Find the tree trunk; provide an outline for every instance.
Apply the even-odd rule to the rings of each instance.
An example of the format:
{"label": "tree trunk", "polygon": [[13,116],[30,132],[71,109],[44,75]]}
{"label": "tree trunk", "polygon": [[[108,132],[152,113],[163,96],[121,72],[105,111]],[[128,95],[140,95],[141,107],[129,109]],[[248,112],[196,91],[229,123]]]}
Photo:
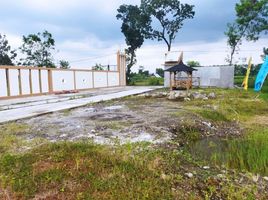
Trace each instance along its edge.
{"label": "tree trunk", "polygon": [[131,54],[130,57],[130,62],[127,66],[127,70],[126,74],[127,78],[127,83],[130,83],[130,79],[131,67],[133,66],[134,62],[135,55],[135,51],[131,51],[130,54]]}
{"label": "tree trunk", "polygon": [[171,44],[168,44],[168,52],[170,52],[171,48]]}
{"label": "tree trunk", "polygon": [[229,65],[231,66],[233,63],[233,58],[236,48],[235,46],[233,50],[232,48],[232,52],[231,52]]}

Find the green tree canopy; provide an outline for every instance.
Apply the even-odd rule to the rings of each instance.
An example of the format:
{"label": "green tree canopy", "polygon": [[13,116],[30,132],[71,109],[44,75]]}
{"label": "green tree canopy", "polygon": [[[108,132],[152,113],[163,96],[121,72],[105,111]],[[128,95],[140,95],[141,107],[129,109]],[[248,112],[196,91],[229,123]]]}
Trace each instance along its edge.
{"label": "green tree canopy", "polygon": [[14,50],[11,50],[11,46],[8,44],[8,40],[6,39],[6,35],[1,35],[0,33],[0,65],[13,65],[13,62],[12,61],[17,55]]}
{"label": "green tree canopy", "polygon": [[164,76],[164,70],[161,68],[156,68],[156,74],[157,74],[161,77],[163,78]]}
{"label": "green tree canopy", "polygon": [[247,40],[251,41],[252,40],[258,40],[261,32],[267,33],[268,27],[268,0],[240,0],[240,3],[237,3],[235,8],[237,17],[236,22],[239,26],[241,33],[244,37],[245,36]]}
{"label": "green tree canopy", "polygon": [[[194,17],[195,13],[193,10],[195,5],[183,4],[179,2],[181,1],[175,0],[141,0],[141,8],[144,13],[148,16],[150,16],[150,23],[148,27],[146,27],[145,37],[149,39],[156,39],[159,41],[165,41],[169,52],[171,49],[172,43],[175,39],[178,32],[182,27],[186,19],[190,19]],[[156,21],[159,23],[161,28],[157,28],[160,26],[154,26]]]}
{"label": "green tree canopy", "polygon": [[188,66],[193,67],[200,67],[200,63],[197,61],[188,61],[187,64]]}
{"label": "green tree canopy", "polygon": [[60,60],[59,62],[61,70],[62,69],[69,69],[70,67],[69,62],[65,60]]}
{"label": "green tree canopy", "polygon": [[242,39],[244,38],[249,41],[255,41],[259,39],[261,33],[267,34],[268,28],[268,0],[240,0],[240,2],[236,4],[235,8],[237,17],[234,23],[228,25],[225,34],[228,38],[227,44],[231,48],[231,52],[229,58],[228,56],[228,61],[230,65],[232,65],[233,59],[234,54],[242,43]]}
{"label": "green tree canopy", "polygon": [[97,70],[101,71],[105,69],[105,66],[104,66],[100,64],[96,63],[95,66],[92,67],[92,70]]}
{"label": "green tree canopy", "polygon": [[263,51],[263,56],[262,54],[263,61],[267,55],[268,57],[268,48],[265,48],[264,46]]}
{"label": "green tree canopy", "polygon": [[54,65],[53,60],[52,52],[55,48],[55,41],[52,36],[52,34],[47,31],[45,31],[42,33],[38,32],[37,34],[30,34],[27,36],[23,36],[23,44],[20,48],[21,52],[27,57],[21,59],[22,63],[20,64],[25,65],[26,65],[42,67],[55,67],[55,63]]}

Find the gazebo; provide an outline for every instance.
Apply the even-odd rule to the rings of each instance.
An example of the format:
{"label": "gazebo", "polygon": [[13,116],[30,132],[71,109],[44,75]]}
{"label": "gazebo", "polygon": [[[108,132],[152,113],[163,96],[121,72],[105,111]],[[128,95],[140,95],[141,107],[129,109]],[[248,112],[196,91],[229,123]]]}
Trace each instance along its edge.
{"label": "gazebo", "polygon": [[[190,90],[188,89],[192,88],[193,77],[192,76],[193,71],[197,71],[197,70],[184,64],[181,60],[178,64],[166,70],[164,70],[170,72],[170,88],[171,90],[176,89],[185,89]],[[186,76],[178,76],[180,72],[184,72],[188,75]],[[173,79],[172,77],[173,74]]]}

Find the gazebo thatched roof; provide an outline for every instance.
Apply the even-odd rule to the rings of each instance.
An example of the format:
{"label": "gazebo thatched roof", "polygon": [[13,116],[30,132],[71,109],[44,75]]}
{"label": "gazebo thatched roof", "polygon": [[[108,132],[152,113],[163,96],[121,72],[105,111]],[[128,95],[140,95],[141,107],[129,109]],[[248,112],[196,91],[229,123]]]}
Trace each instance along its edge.
{"label": "gazebo thatched roof", "polygon": [[181,61],[180,63],[164,71],[173,72],[190,72],[197,71],[197,70],[193,68],[186,65]]}

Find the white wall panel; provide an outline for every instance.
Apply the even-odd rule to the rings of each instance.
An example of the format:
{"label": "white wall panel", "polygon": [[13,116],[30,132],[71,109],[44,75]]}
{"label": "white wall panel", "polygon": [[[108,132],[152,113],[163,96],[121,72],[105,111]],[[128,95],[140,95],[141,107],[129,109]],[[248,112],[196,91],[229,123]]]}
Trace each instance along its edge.
{"label": "white wall panel", "polygon": [[7,91],[6,76],[5,69],[0,69],[0,97],[3,97],[7,96]]}
{"label": "white wall panel", "polygon": [[86,89],[93,88],[92,77],[92,72],[80,71],[76,71],[76,89]]}
{"label": "white wall panel", "polygon": [[38,70],[32,70],[32,88],[33,92],[32,90],[33,94],[35,94],[40,93],[39,78],[39,74]]}
{"label": "white wall panel", "polygon": [[107,87],[107,72],[94,72],[94,87],[96,88],[103,87]]}
{"label": "white wall panel", "polygon": [[69,90],[73,90],[74,88],[74,78],[73,71],[52,71],[53,89],[55,91]]}
{"label": "white wall panel", "polygon": [[117,72],[109,72],[108,75],[108,86],[119,86],[119,73]]}
{"label": "white wall panel", "polygon": [[212,81],[211,83],[211,79],[215,79],[219,80],[220,78],[220,68],[218,67],[201,67],[196,69],[198,69],[198,71],[193,71],[193,77],[200,77],[200,85],[205,87],[214,86],[215,86],[214,83],[216,81]]}
{"label": "white wall panel", "polygon": [[18,74],[18,70],[16,69],[9,69],[9,73],[10,87],[10,92],[11,96],[15,96],[19,95],[19,87]]}
{"label": "white wall panel", "polygon": [[42,92],[45,93],[49,92],[48,79],[48,71],[46,70],[41,70],[41,76],[42,80],[41,78],[42,82]]}
{"label": "white wall panel", "polygon": [[22,94],[25,95],[30,94],[30,90],[29,77],[29,70],[27,70],[21,69],[21,76],[22,90]]}

